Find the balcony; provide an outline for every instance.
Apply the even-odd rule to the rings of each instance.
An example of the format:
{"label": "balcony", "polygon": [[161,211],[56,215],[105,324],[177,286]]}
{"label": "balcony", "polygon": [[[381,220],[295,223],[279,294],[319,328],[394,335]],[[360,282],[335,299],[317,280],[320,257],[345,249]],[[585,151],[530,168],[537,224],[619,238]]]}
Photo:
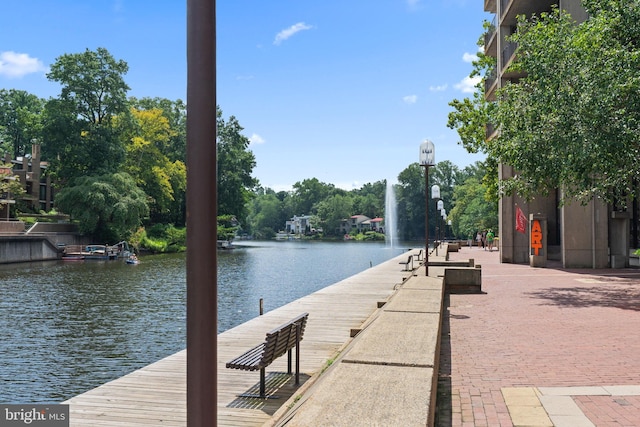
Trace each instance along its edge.
{"label": "balcony", "polygon": [[501,17],[500,21],[501,25],[514,25],[516,22],[516,17],[519,15],[525,15],[528,17],[535,13],[546,12],[551,11],[551,7],[554,5],[559,6],[560,2],[559,0],[500,0],[500,7]]}
{"label": "balcony", "polygon": [[493,57],[497,57],[497,35],[496,18],[494,18],[484,37],[484,45],[485,55]]}
{"label": "balcony", "polygon": [[491,13],[497,13],[496,6],[496,0],[485,0],[484,5],[484,11]]}
{"label": "balcony", "polygon": [[490,74],[485,77],[484,86],[485,84],[485,99],[491,101],[495,100],[495,92],[497,88],[497,81],[496,72],[494,68]]}

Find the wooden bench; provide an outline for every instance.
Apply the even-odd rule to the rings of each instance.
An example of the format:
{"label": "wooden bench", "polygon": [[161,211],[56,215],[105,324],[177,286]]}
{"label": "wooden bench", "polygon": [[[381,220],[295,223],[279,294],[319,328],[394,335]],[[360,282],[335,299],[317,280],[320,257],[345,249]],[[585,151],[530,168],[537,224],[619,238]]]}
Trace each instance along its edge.
{"label": "wooden bench", "polygon": [[[401,261],[398,263],[405,266],[404,270],[407,271],[412,271],[413,269],[413,255],[409,255],[407,261]],[[411,265],[411,268],[409,268],[409,265]]]}
{"label": "wooden bench", "polygon": [[416,256],[417,256],[417,261],[421,261],[422,259],[423,254],[423,250],[421,248],[420,250]]}
{"label": "wooden bench", "polygon": [[[251,397],[266,398],[265,373],[265,368],[270,365],[273,361],[288,352],[288,374],[292,374],[292,350],[295,346],[296,352],[296,367],[295,384],[299,386],[299,375],[300,341],[302,340],[308,316],[308,313],[304,313],[288,322],[266,333],[266,338],[264,342],[258,345],[236,358],[226,364],[227,368],[237,369],[251,371],[260,370],[260,395],[244,393],[240,397]],[[272,398],[278,398],[275,396],[268,396]]]}

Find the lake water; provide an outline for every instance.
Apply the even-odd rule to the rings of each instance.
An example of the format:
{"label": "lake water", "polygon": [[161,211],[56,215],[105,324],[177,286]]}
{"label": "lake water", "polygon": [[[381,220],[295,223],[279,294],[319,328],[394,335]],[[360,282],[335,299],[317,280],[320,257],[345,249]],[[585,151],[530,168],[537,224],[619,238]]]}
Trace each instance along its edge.
{"label": "lake water", "polygon": [[[4,336],[0,343],[0,403],[53,403],[65,400],[186,348],[186,259],[184,254],[144,256],[140,265],[129,265],[119,261],[52,262],[0,265],[0,330]],[[410,246],[386,247],[384,243],[286,241],[282,242],[239,242],[234,250],[218,252],[218,333],[222,332],[259,315],[259,300],[263,297],[265,313],[403,253]]]}

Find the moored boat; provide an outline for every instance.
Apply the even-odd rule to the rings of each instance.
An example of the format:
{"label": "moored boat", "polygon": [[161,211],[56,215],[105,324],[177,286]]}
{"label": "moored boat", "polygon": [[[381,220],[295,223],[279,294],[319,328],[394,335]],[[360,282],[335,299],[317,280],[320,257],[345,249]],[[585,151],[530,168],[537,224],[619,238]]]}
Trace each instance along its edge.
{"label": "moored boat", "polygon": [[62,261],[84,261],[85,257],[81,255],[65,255],[61,257]]}

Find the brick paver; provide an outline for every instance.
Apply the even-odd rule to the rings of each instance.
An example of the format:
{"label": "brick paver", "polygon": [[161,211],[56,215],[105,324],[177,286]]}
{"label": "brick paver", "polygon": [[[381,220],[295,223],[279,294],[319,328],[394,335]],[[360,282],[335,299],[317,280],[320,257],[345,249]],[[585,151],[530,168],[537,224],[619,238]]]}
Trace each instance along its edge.
{"label": "brick paver", "polygon": [[[546,268],[532,268],[527,265],[500,264],[497,252],[465,247],[459,252],[450,254],[450,260],[474,258],[476,263],[482,265],[482,284],[485,295],[450,295],[445,302],[438,391],[437,426],[514,426],[500,389],[511,387],[566,387],[640,385],[640,270],[632,269],[616,270],[562,269],[559,264],[550,262]],[[615,426],[640,425],[640,399],[636,396],[575,396],[575,401],[595,426]]]}

